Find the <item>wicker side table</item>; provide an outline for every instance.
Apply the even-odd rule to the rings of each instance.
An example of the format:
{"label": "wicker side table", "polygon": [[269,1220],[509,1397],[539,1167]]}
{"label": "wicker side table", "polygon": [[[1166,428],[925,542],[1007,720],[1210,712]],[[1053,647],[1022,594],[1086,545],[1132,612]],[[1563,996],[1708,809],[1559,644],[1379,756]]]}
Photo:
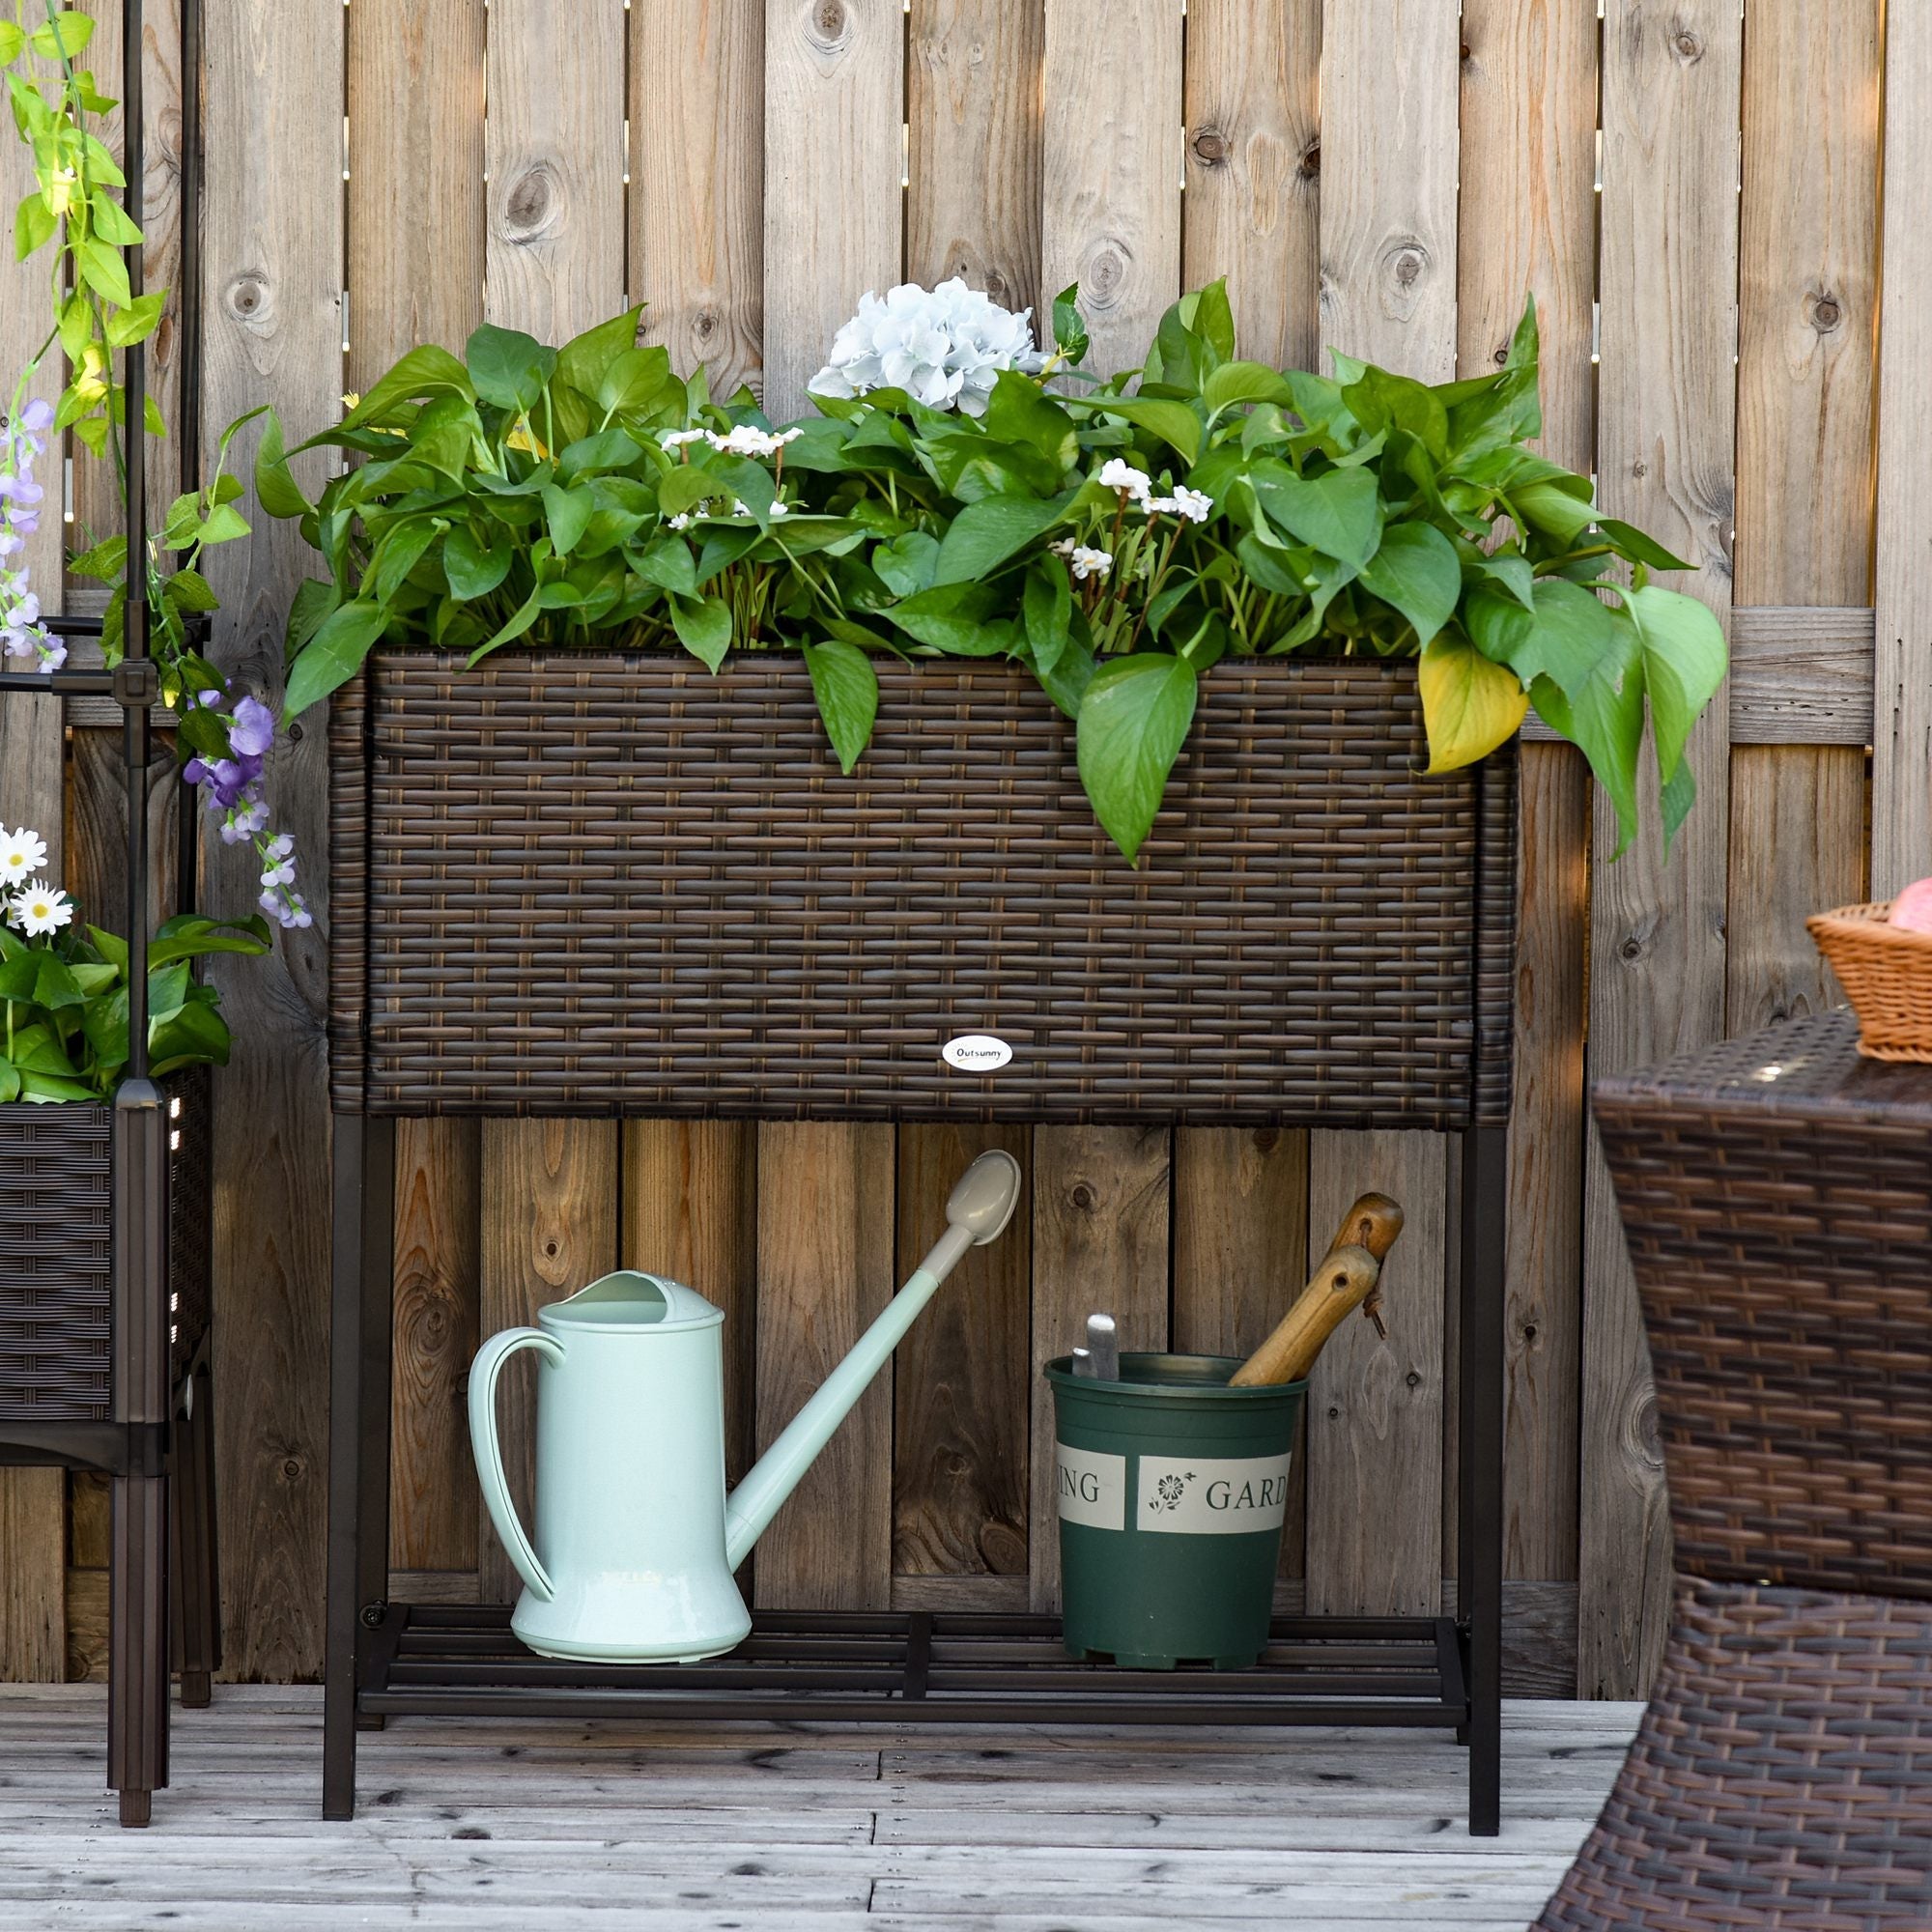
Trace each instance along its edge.
{"label": "wicker side table", "polygon": [[1680,1577],[1676,1621],[1653,1700],[1602,1819],[1539,1923],[1561,1932],[1746,1928],[1838,1932],[1932,1924],[1932,1071],[1861,1060],[1849,1013],[1797,1020],[1596,1089],[1594,1101],[1634,1265],[1653,1359]]}

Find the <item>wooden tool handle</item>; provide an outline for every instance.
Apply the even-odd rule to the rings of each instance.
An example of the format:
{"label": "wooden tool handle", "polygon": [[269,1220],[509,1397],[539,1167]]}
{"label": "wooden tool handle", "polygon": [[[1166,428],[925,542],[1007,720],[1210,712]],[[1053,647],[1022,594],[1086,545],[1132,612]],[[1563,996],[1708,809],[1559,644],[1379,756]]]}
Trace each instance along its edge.
{"label": "wooden tool handle", "polygon": [[1351,1244],[1364,1248],[1378,1264],[1385,1260],[1404,1225],[1405,1215],[1400,1204],[1385,1194],[1372,1191],[1359,1196],[1343,1219],[1331,1244],[1331,1250]]}
{"label": "wooden tool handle", "polygon": [[1230,1387],[1286,1383],[1304,1378],[1338,1322],[1366,1300],[1379,1279],[1379,1261],[1369,1249],[1351,1242],[1333,1247],[1274,1331],[1231,1378]]}

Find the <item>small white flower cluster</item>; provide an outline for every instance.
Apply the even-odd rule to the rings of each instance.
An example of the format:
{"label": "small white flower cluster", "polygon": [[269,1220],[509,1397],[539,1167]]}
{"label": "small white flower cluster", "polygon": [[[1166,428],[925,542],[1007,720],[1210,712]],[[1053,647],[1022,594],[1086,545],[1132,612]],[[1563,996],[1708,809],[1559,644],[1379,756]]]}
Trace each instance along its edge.
{"label": "small white flower cluster", "polygon": [[956,408],[972,417],[983,414],[1000,370],[1037,373],[1045,360],[1035,345],[1028,308],[1013,313],[955,277],[930,291],[911,282],[891,288],[883,299],[869,290],[862,299],[857,314],[838,330],[827,364],[808,385],[814,395],[852,399],[882,387],[899,387],[924,405],[937,409]]}
{"label": "small white flower cluster", "polygon": [[1096,577],[1104,582],[1110,574],[1113,561],[1113,554],[1103,550],[1080,545],[1068,537],[1053,545],[1052,550],[1067,559],[1073,577],[1081,582]]}
{"label": "small white flower cluster", "polygon": [[[687,530],[696,520],[710,519],[724,514],[700,509],[696,512],[678,513],[667,520],[667,526],[675,531]],[[781,519],[790,514],[791,506],[781,498],[775,498],[768,513],[773,520]],[[754,514],[742,499],[735,499],[729,516],[739,518],[751,517]]]}
{"label": "small white flower cluster", "polygon": [[661,438],[662,446],[670,451],[701,440],[718,452],[754,458],[769,458],[781,455],[785,446],[804,434],[802,427],[794,427],[779,432],[764,432],[752,425],[737,425],[724,435],[701,427],[668,433]]}
{"label": "small white flower cluster", "polygon": [[34,876],[45,863],[48,852],[44,838],[32,829],[20,828],[0,836],[0,885],[13,889],[0,894],[0,911],[30,936],[45,935],[69,924],[73,916],[73,903],[62,890]]}
{"label": "small white flower cluster", "polygon": [[1153,497],[1151,480],[1148,473],[1119,458],[1108,460],[1096,478],[1102,486],[1118,491],[1147,516],[1165,514],[1198,524],[1207,522],[1214,506],[1208,494],[1179,485],[1171,496]]}

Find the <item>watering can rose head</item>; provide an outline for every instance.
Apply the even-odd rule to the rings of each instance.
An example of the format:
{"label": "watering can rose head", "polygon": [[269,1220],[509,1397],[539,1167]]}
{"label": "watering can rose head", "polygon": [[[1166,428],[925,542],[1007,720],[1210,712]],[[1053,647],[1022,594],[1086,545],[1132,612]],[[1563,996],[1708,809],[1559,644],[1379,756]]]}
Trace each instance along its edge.
{"label": "watering can rose head", "polygon": [[[1168,310],[1140,367],[1100,377],[1083,367],[1089,346],[1074,289],[1053,301],[1050,354],[1036,345],[1030,320],[955,282],[867,296],[810,387],[818,413],[780,430],[747,389],[719,401],[702,370],[679,377],[663,347],[639,346],[635,309],[554,350],[512,330],[479,328],[461,358],[435,347],[412,351],[313,443],[370,460],[306,494],[272,424],[256,473],[265,508],[298,520],[327,563],[291,611],[288,711],[301,711],[353,674],[377,639],[418,639],[479,660],[507,645],[636,647],[685,652],[715,672],[731,650],[783,646],[802,654],[832,750],[848,773],[867,749],[880,699],[878,658],[1005,658],[1032,677],[1075,725],[1078,774],[1099,820],[1130,861],[1148,837],[1191,727],[1201,685],[1223,658],[1292,654],[1414,659],[1431,771],[1452,772],[1508,741],[1530,709],[1582,749],[1615,809],[1622,847],[1637,830],[1639,752],[1651,734],[1666,843],[1692,802],[1685,741],[1726,672],[1724,635],[1708,608],[1657,578],[1690,566],[1595,503],[1591,481],[1539,455],[1538,333],[1530,306],[1498,368],[1434,386],[1337,353],[1330,375],[1279,370],[1238,355],[1226,288],[1211,283]],[[424,473],[438,477],[433,516],[420,496]]]}
{"label": "watering can rose head", "polygon": [[[476,1464],[491,1520],[526,1585],[511,1625],[523,1641],[545,1655],[605,1661],[688,1661],[732,1649],[750,1631],[750,1619],[731,1576],[940,1285],[970,1248],[996,1240],[1010,1219],[1022,1187],[1018,1161],[996,1150],[970,1165],[946,1204],[947,1229],[897,1294],[727,1498],[724,1486],[722,1312],[694,1290],[662,1277],[630,1271],[611,1275],[539,1314],[537,1327],[503,1330],[479,1350],[469,1384],[469,1418]],[[536,1540],[526,1533],[509,1494],[497,1427],[496,1389],[504,1362],[524,1349],[539,1354]]]}

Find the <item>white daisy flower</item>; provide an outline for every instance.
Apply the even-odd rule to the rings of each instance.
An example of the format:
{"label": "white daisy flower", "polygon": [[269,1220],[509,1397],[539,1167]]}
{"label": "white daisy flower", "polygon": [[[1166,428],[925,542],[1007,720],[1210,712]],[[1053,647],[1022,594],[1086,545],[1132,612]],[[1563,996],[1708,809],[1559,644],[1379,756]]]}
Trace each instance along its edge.
{"label": "white daisy flower", "polygon": [[15,922],[31,936],[50,933],[68,924],[72,918],[73,906],[64,892],[43,881],[36,881],[21,889],[10,902]]}
{"label": "white daisy flower", "polygon": [[701,427],[680,431],[668,432],[661,437],[661,445],[668,450],[675,449],[694,442],[712,440],[711,432]]}
{"label": "white daisy flower", "polygon": [[12,886],[28,879],[46,863],[47,847],[43,837],[30,829],[20,828],[0,836],[0,880]]}
{"label": "white daisy flower", "polygon": [[680,531],[687,529],[693,521],[690,513],[678,513],[668,520],[668,526],[671,530]]}
{"label": "white daisy flower", "polygon": [[775,499],[771,505],[769,515],[774,519],[781,518],[789,515],[791,506],[782,499]]}
{"label": "white daisy flower", "polygon": [[1112,554],[1102,550],[1086,547],[1075,547],[1070,554],[1072,575],[1080,581],[1094,578],[1104,581],[1110,573],[1113,560]]}
{"label": "white daisy flower", "polygon": [[1050,550],[1055,554],[1067,558],[1071,558],[1079,547],[1075,539],[1068,537],[1051,544]]}
{"label": "white daisy flower", "polygon": [[1097,479],[1102,486],[1125,493],[1144,506],[1147,502],[1151,489],[1151,478],[1147,473],[1119,458],[1108,460],[1100,471]]}

